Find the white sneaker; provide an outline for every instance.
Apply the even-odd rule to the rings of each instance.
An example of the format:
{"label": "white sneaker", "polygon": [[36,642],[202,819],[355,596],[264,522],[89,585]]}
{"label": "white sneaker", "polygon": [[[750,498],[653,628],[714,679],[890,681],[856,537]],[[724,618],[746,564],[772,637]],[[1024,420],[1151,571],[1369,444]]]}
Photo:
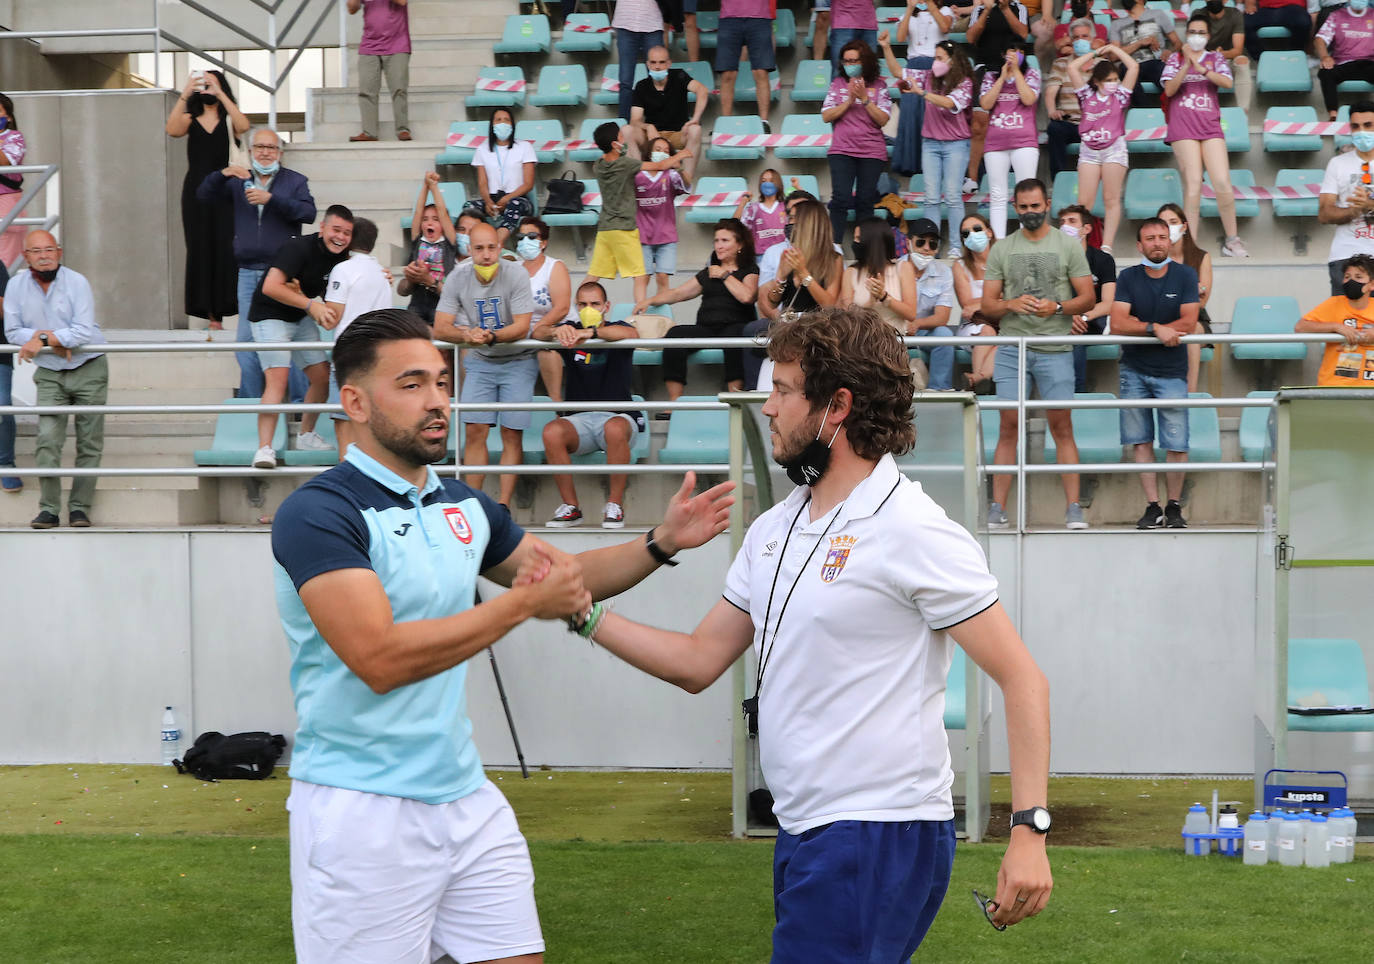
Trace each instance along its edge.
{"label": "white sneaker", "polygon": [[1239,236],[1234,236],[1226,241],[1221,250],[1224,256],[1234,258],[1249,258],[1248,251]]}
{"label": "white sneaker", "polygon": [[980,184],[975,180],[966,176],[961,187],[964,194],[972,194],[977,192]]}
{"label": "white sneaker", "polygon": [[316,432],[301,432],[297,437],[295,447],[299,451],[329,451],[336,448]]}
{"label": "white sneaker", "polygon": [[560,528],[580,526],[584,518],[579,507],[568,504],[560,504],[553,517],[547,524],[549,527]]}
{"label": "white sneaker", "polygon": [[602,527],[610,529],[619,529],[624,527],[624,514],[621,505],[613,502],[608,502],[605,506],[603,517]]}
{"label": "white sneaker", "polygon": [[277,464],[277,460],[275,451],[270,445],[259,448],[254,455],[252,462],[252,468],[268,469],[275,468]]}

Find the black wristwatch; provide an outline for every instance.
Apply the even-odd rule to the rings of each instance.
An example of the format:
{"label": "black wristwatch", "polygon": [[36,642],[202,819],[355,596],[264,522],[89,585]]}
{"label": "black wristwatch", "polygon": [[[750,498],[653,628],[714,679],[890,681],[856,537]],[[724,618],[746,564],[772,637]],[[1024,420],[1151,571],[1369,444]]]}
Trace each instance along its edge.
{"label": "black wristwatch", "polygon": [[1155,335],[1155,323],[1151,322],[1145,325],[1145,332],[1147,336],[1154,337]]}
{"label": "black wristwatch", "polygon": [[656,527],[645,534],[646,549],[657,564],[673,567],[679,564],[659,546],[655,540]]}
{"label": "black wristwatch", "polygon": [[45,333],[40,333],[38,337],[42,345],[46,347],[49,346],[49,336]]}
{"label": "black wristwatch", "polygon": [[1043,807],[1033,807],[1025,810],[1014,812],[1011,817],[1010,823],[1011,829],[1020,826],[1029,826],[1035,833],[1044,834],[1049,832],[1052,822],[1051,813]]}

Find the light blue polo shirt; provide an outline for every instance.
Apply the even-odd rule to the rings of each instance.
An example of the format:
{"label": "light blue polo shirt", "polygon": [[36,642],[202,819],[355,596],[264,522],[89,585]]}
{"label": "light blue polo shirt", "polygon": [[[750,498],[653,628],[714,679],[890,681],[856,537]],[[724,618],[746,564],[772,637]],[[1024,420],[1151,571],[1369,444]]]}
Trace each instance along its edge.
{"label": "light blue polo shirt", "polygon": [[389,599],[396,623],[451,616],[473,606],[477,575],[508,558],[524,533],[495,501],[455,479],[441,479],[431,467],[422,490],[352,446],[344,462],[306,483],[283,502],[272,526],[276,600],[291,655],[291,680],[298,722],[289,775],[311,783],[413,799],[436,805],[473,793],[485,780],[466,708],[466,663],[380,696],[349,669],[320,635],[299,597],[298,589],[317,575],[340,569],[365,568],[376,572]]}

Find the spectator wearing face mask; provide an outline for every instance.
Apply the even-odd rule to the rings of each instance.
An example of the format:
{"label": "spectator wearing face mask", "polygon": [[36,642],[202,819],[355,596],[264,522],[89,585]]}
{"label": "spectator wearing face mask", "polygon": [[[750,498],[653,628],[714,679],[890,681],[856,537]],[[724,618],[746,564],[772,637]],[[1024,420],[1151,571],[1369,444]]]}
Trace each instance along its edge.
{"label": "spectator wearing face mask", "polygon": [[496,108],[491,115],[487,142],[478,146],[470,163],[477,173],[478,196],[467,203],[463,209],[497,227],[498,243],[503,244],[522,218],[532,215],[534,210],[530,195],[535,183],[536,157],[532,142],[513,140],[513,117],[506,108]]}
{"label": "spectator wearing face mask", "polygon": [[1165,56],[1170,50],[1177,51],[1182,49],[1175,27],[1175,20],[1172,13],[1148,8],[1145,0],[1123,0],[1122,6],[1126,16],[1112,21],[1109,32],[1111,42],[1136,60],[1138,67],[1138,85],[1133,97],[1133,104],[1138,107],[1151,106],[1152,95],[1145,92],[1140,85],[1147,83],[1163,86],[1161,79],[1165,66]]}
{"label": "spectator wearing face mask", "polygon": [[970,128],[967,109],[973,98],[972,67],[959,45],[945,41],[937,46],[934,61],[929,71],[903,71],[899,84],[900,90],[913,92],[926,102],[922,133],[924,185],[924,216],[938,225],[942,217],[942,207],[949,226],[949,255],[956,258],[961,250],[958,242],[957,227],[964,214],[963,184],[970,148]]}
{"label": "spectator wearing face mask", "polygon": [[[990,223],[982,214],[974,213],[964,219],[959,229],[963,247],[961,256],[953,263],[953,277],[955,294],[960,310],[959,326],[955,333],[961,337],[978,336],[994,337],[998,332],[996,324],[983,314],[981,302],[989,252],[995,242]],[[993,390],[994,364],[996,346],[974,346],[971,351],[971,371],[965,374],[966,388],[979,394],[991,394]]]}
{"label": "spectator wearing face mask", "polygon": [[1234,80],[1233,91],[1237,105],[1248,112],[1253,94],[1253,74],[1250,59],[1245,53],[1245,28],[1243,15],[1237,7],[1228,5],[1225,0],[1206,0],[1205,9],[1210,33],[1206,50],[1220,52],[1231,64]]}
{"label": "spectator wearing face mask", "polygon": [[[0,93],[0,167],[22,165],[26,154],[26,144],[23,134],[19,131],[12,100],[6,95]],[[0,266],[6,269],[22,255],[25,227],[12,223],[0,237]],[[0,218],[14,209],[22,194],[23,175],[6,174],[0,171]]]}
{"label": "spectator wearing face mask", "polygon": [[1075,86],[1068,77],[1068,63],[1091,53],[1107,43],[1095,37],[1093,29],[1096,25],[1089,19],[1079,19],[1066,26],[1070,32],[1063,37],[1069,51],[1054,60],[1045,82],[1043,97],[1047,113],[1046,137],[1049,156],[1049,171],[1051,180],[1061,171],[1071,167],[1068,150],[1070,144],[1079,143],[1079,123],[1081,114]]}
{"label": "spectator wearing face mask", "polygon": [[[902,77],[903,68],[915,71],[928,70],[933,64],[937,45],[945,40],[954,16],[951,6],[924,0],[907,0],[906,10],[897,28],[896,41],[907,45],[905,63],[898,61],[892,51],[889,32],[884,30],[878,34],[878,42],[890,73],[895,77]],[[925,104],[923,99],[911,92],[901,94],[899,109],[899,122],[892,162],[893,172],[906,177],[922,171],[921,139]]]}
{"label": "spectator wearing face mask", "polygon": [[1327,342],[1318,375],[1318,385],[1322,387],[1367,388],[1374,379],[1374,308],[1371,304],[1370,291],[1374,286],[1374,259],[1367,255],[1357,255],[1346,262],[1340,293],[1321,303],[1296,323],[1295,331],[1301,333],[1334,333],[1343,336],[1343,342]]}
{"label": "spectator wearing face mask", "polygon": [[737,206],[734,216],[742,221],[751,232],[756,256],[760,256],[772,247],[785,242],[786,209],[782,199],[783,177],[774,169],[768,168],[760,176],[756,201],[747,192]]}
{"label": "spectator wearing face mask", "polygon": [[[570,274],[565,263],[546,254],[551,232],[548,224],[537,217],[526,217],[520,223],[516,232],[516,251],[529,277],[533,307],[530,338],[549,340],[549,329],[575,317]],[[540,375],[550,399],[561,401],[564,369],[562,358],[554,350],[537,352]]]}
{"label": "spectator wearing face mask", "polygon": [[[1103,334],[1108,324],[1115,293],[1117,273],[1114,257],[1087,244],[1088,235],[1095,220],[1089,209],[1081,205],[1072,205],[1059,211],[1060,231],[1067,236],[1078,240],[1084,251],[1092,277],[1096,303],[1084,311],[1072,316],[1072,335]],[[1075,384],[1075,392],[1087,392],[1087,345],[1073,345]]]}
{"label": "spectator wearing face mask", "polygon": [[1332,121],[1336,120],[1338,105],[1337,98],[1338,84],[1347,81],[1362,81],[1374,84],[1374,16],[1370,15],[1368,0],[1350,0],[1346,7],[1332,11],[1314,39],[1314,48],[1320,63],[1318,78],[1325,106]]}
{"label": "spectator wearing face mask", "polygon": [[[649,160],[635,176],[636,219],[646,273],[633,279],[634,302],[643,301],[647,294],[650,273],[655,279],[657,293],[666,292],[671,286],[671,276],[675,273],[678,235],[675,198],[688,193],[690,180],[679,170],[690,160],[690,151],[684,150],[672,155],[671,143],[666,136],[659,135],[650,142]],[[666,170],[659,166],[665,163],[672,165]]]}
{"label": "spectator wearing face mask", "polygon": [[1014,171],[1016,182],[1035,177],[1039,159],[1038,137],[1036,115],[1042,84],[1038,69],[1027,58],[1019,41],[1009,41],[1003,55],[1000,71],[996,75],[990,70],[985,73],[978,107],[974,112],[987,114],[987,128],[983,157],[990,187],[989,202],[994,233],[1000,238],[1006,236],[1008,173]]}
{"label": "spectator wearing face mask", "polygon": [[1136,62],[1118,47],[1108,45],[1099,51],[1102,57],[1115,56],[1121,66],[1105,59],[1097,61],[1086,80],[1082,71],[1097,55],[1089,52],[1068,64],[1068,73],[1080,106],[1080,135],[1081,147],[1078,168],[1078,205],[1091,209],[1101,185],[1105,212],[1102,249],[1111,255],[1118,225],[1122,215],[1122,191],[1129,163],[1124,126],[1125,113],[1130,104],[1138,70]]}
{"label": "spectator wearing face mask", "polygon": [[888,122],[892,106],[886,83],[880,76],[876,55],[863,40],[850,40],[840,51],[842,70],[833,80],[822,106],[821,119],[832,127],[832,145],[828,155],[832,184],[830,211],[834,240],[839,243],[844,234],[851,211],[861,216],[872,211],[877,199],[877,182],[888,162],[886,139],[881,128]]}
{"label": "spectator wearing face mask", "polygon": [[[1213,268],[1210,253],[1200,247],[1189,232],[1182,207],[1172,202],[1161,206],[1155,215],[1168,226],[1170,243],[1170,259],[1191,268],[1198,274],[1199,326],[1203,332],[1211,333],[1212,329],[1207,307],[1213,284]],[[1198,390],[1202,344],[1190,342],[1187,346],[1188,358],[1188,392],[1194,392]]]}
{"label": "spectator wearing face mask", "polygon": [[1338,154],[1327,164],[1319,192],[1318,222],[1334,226],[1328,260],[1328,269],[1332,295],[1341,293],[1345,264],[1356,255],[1374,255],[1374,176],[1370,173],[1374,166],[1374,101],[1364,100],[1350,105],[1349,116],[1353,150]]}

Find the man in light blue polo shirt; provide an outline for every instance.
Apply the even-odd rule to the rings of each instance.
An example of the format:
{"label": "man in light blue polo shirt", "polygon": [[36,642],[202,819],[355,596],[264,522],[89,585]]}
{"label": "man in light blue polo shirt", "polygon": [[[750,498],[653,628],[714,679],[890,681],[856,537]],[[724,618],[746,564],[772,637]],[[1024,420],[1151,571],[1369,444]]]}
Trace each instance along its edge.
{"label": "man in light blue polo shirt", "polygon": [[[690,473],[661,524],[642,539],[572,557],[524,533],[491,498],[455,479],[440,479],[430,464],[444,458],[449,430],[449,370],[420,317],[402,308],[364,313],[337,339],[333,355],[343,407],[356,431],[345,461],[305,484],[282,504],[272,534],[278,607],[292,656],[291,680],[299,723],[293,750],[290,837],[295,949],[299,962],[427,961],[446,953],[459,961],[542,960],[543,943],[535,908],[530,857],[509,804],[482,771],[465,705],[466,661],[525,620],[581,617],[593,602],[635,585],[679,549],[698,546],[726,528],[729,484],[692,497]],[[473,605],[478,574],[514,588],[486,602]]]}

